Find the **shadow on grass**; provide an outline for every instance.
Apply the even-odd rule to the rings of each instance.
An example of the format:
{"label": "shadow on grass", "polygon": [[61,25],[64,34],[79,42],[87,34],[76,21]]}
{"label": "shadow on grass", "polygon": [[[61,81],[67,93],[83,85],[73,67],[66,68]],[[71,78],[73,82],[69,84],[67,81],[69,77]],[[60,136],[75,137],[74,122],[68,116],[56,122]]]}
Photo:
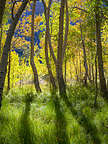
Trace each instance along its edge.
{"label": "shadow on grass", "polygon": [[20,144],[36,144],[36,137],[33,130],[33,126],[30,119],[30,111],[31,103],[33,99],[33,94],[32,93],[28,93],[26,96],[25,101],[25,108],[21,116],[20,125],[19,132]]}
{"label": "shadow on grass", "polygon": [[[101,144],[101,141],[98,135],[98,131],[95,124],[91,121],[93,120],[90,120],[87,116],[86,117],[80,109],[80,113],[79,115],[79,111],[75,110],[72,105],[68,99],[69,98],[65,95],[64,95],[62,96],[61,97],[67,106],[70,110],[73,116],[77,121],[80,125],[81,126],[83,127],[86,133],[86,135],[89,135],[93,143],[97,144]],[[88,143],[88,138],[87,141]]]}
{"label": "shadow on grass", "polygon": [[[4,130],[6,124],[7,126],[9,121],[8,117],[8,115],[7,117],[4,113],[0,113],[0,144],[5,144],[6,140],[6,136],[4,134]],[[7,144],[8,144],[8,143],[7,142]]]}
{"label": "shadow on grass", "polygon": [[55,108],[56,116],[56,139],[57,137],[56,141],[57,139],[57,144],[70,144],[68,136],[66,130],[66,126],[67,124],[65,119],[64,114],[62,111],[62,108],[60,104],[59,98],[57,96],[56,92],[52,92],[52,97]]}

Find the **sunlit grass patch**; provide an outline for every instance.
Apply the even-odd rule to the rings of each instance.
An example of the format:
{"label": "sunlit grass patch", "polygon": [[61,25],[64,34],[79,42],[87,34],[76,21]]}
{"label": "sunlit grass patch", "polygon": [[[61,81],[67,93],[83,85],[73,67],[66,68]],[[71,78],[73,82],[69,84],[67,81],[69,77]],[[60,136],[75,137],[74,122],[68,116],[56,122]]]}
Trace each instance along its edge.
{"label": "sunlit grass patch", "polygon": [[19,142],[18,131],[18,127],[19,123],[20,113],[21,111],[17,109],[14,109],[16,108],[8,105],[4,105],[6,106],[3,106],[0,112],[0,144],[13,144],[11,143],[18,144]]}

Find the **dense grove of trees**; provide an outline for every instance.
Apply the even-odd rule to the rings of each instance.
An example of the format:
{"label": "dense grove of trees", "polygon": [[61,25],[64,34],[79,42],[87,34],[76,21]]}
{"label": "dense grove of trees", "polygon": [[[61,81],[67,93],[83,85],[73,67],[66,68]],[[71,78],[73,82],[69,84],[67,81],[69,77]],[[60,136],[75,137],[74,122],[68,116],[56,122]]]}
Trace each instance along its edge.
{"label": "dense grove of trees", "polygon": [[89,144],[108,144],[108,64],[108,0],[0,0],[0,144],[43,144]]}
{"label": "dense grove of trees", "polygon": [[[27,41],[18,37],[16,38],[14,35],[16,30],[22,28],[25,33],[31,38],[31,45],[29,45],[30,53],[30,63],[32,68],[34,79],[34,84],[37,92],[41,92],[38,71],[42,71],[39,65],[37,65],[34,55],[36,55],[35,52],[34,38],[35,38],[34,32],[40,28],[41,30],[40,22],[43,21],[42,27],[45,27],[45,31],[43,33],[40,37],[41,41],[41,44],[43,47],[40,53],[42,56],[42,60],[43,62],[45,57],[46,65],[44,62],[45,71],[43,75],[47,73],[46,71],[48,71],[51,86],[54,91],[58,89],[61,96],[66,99],[66,86],[69,80],[74,79],[80,83],[83,83],[86,87],[90,83],[96,86],[96,92],[99,86],[100,93],[107,101],[108,99],[107,81],[108,75],[108,53],[108,39],[106,35],[108,35],[108,25],[107,27],[108,19],[108,5],[107,1],[103,0],[82,1],[78,0],[67,0],[55,1],[51,0],[47,1],[43,0],[42,1],[44,8],[44,12],[42,16],[35,16],[35,7],[37,4],[37,0],[32,1],[26,0],[10,1],[0,0],[0,108],[2,102],[3,88],[4,90],[6,80],[7,68],[8,66],[8,91],[11,87],[10,83],[14,83],[10,79],[11,72],[13,68],[11,65],[12,61],[10,56],[12,52],[13,44],[15,48],[20,42],[20,47],[24,48],[24,43],[26,46]],[[20,23],[20,17],[26,10],[31,11],[30,6],[33,2],[32,9],[32,15],[29,15],[28,19],[29,21],[27,25],[28,29],[27,33],[26,31],[27,27],[23,27],[26,20],[22,17],[22,26]],[[7,19],[11,19],[10,25],[7,20]],[[17,44],[17,39],[20,41]],[[74,67],[74,73],[72,70]],[[6,27],[5,25],[8,23]]]}

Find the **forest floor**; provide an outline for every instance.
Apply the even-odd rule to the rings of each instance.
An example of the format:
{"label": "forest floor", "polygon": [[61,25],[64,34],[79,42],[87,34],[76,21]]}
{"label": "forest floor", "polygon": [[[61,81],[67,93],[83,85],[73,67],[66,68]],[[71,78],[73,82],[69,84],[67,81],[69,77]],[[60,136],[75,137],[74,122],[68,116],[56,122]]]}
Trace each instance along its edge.
{"label": "forest floor", "polygon": [[77,85],[75,86],[67,87],[67,96],[68,100],[71,105],[69,105],[59,97],[58,93],[51,93],[47,90],[42,93],[37,95],[34,89],[28,87],[18,88],[11,89],[9,93],[3,96],[3,105],[0,111],[0,144],[108,144],[108,105],[100,95],[98,95],[97,103],[97,107],[94,107],[95,92],[95,88],[92,86],[85,87],[81,85]]}

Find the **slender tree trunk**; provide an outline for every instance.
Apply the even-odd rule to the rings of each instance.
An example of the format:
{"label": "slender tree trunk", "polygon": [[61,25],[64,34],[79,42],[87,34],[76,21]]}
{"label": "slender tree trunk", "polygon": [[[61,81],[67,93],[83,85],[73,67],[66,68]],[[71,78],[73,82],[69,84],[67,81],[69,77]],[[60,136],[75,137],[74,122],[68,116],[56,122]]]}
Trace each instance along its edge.
{"label": "slender tree trunk", "polygon": [[[77,83],[79,80],[78,58],[76,60]],[[78,56],[77,56],[78,57]]]}
{"label": "slender tree trunk", "polygon": [[84,79],[84,84],[87,85],[87,76],[89,79],[88,74],[88,70],[87,59],[85,47],[85,43],[82,32],[82,27],[80,23],[81,38],[82,42],[83,53],[84,61],[85,74]]}
{"label": "slender tree trunk", "polygon": [[3,30],[1,25],[0,32],[0,59],[1,61],[1,57],[2,53],[1,55],[2,51],[2,34]]}
{"label": "slender tree trunk", "polygon": [[2,21],[5,8],[6,0],[0,0],[0,61],[1,59],[1,52],[2,44],[1,46],[2,36]]}
{"label": "slender tree trunk", "polygon": [[48,50],[48,36],[49,22],[49,12],[50,12],[47,8],[46,11],[46,29],[45,42],[45,52],[46,62],[49,74],[50,78],[50,81],[53,87],[53,89],[56,89],[57,88],[56,85],[55,79],[52,72],[50,62],[49,64]]}
{"label": "slender tree trunk", "polygon": [[[47,8],[46,4],[44,0],[42,0],[44,7],[45,11],[44,11],[46,22],[46,27],[45,42],[45,55],[47,67],[50,79],[51,84],[53,88],[53,90],[56,90],[57,88],[55,79],[52,72],[51,67],[49,60],[48,51],[48,45],[49,43],[50,51],[50,55],[54,58],[52,59],[57,59],[55,57],[51,43],[50,30],[49,25],[50,11],[52,0],[49,1],[48,7]],[[56,60],[53,61],[56,63]]]}
{"label": "slender tree trunk", "polygon": [[9,92],[10,88],[10,76],[11,64],[11,52],[9,52],[9,56],[8,67],[8,83],[7,92]]}
{"label": "slender tree trunk", "polygon": [[[49,17],[48,19],[46,18],[50,16],[47,15],[49,15],[51,6],[52,0],[49,0],[48,8],[45,1],[43,0],[42,0],[45,10],[44,14],[45,14],[46,21],[48,21],[47,26],[47,31],[48,35],[47,33],[48,39],[47,37],[50,51],[50,53],[54,61],[56,67],[57,60],[53,50],[51,38],[49,24],[49,20],[48,22]],[[52,28],[52,24],[51,27]],[[52,31],[52,29],[50,30]]]}
{"label": "slender tree trunk", "polygon": [[1,28],[3,16],[5,8],[6,0],[0,0],[0,28]]}
{"label": "slender tree trunk", "polygon": [[96,51],[95,62],[95,97],[94,106],[98,105],[97,104],[97,100],[98,92],[97,79],[97,53]]}
{"label": "slender tree trunk", "polygon": [[82,70],[81,63],[81,59],[80,50],[79,53],[79,57],[80,67],[80,71],[79,69],[80,73],[80,82],[82,82],[82,77],[81,79],[82,75]]}
{"label": "slender tree trunk", "polygon": [[39,83],[38,74],[37,69],[34,62],[34,20],[35,10],[36,0],[34,0],[33,6],[32,9],[32,16],[31,29],[31,49],[30,62],[33,72],[34,76],[34,82],[35,88],[37,92],[41,92],[41,89]]}
{"label": "slender tree trunk", "polygon": [[63,70],[62,68],[64,56],[65,50],[66,44],[67,46],[67,40],[68,28],[67,24],[68,25],[67,21],[66,20],[66,25],[67,27],[65,28],[65,37],[64,41],[65,40],[63,44],[63,39],[64,23],[64,8],[66,4],[66,9],[67,13],[66,14],[66,18],[68,18],[68,11],[67,0],[61,0],[60,16],[59,19],[59,27],[58,42],[58,47],[57,56],[57,60],[56,69],[58,82],[60,95],[64,97],[65,95],[66,97],[66,86],[63,76]]}
{"label": "slender tree trunk", "polygon": [[[66,20],[65,31],[64,39],[63,48],[63,59],[65,58],[64,57],[67,46],[68,33],[69,29],[69,16],[68,5],[68,1],[66,0],[66,18],[65,22]],[[62,61],[63,61],[63,60],[62,60]]]}
{"label": "slender tree trunk", "polygon": [[94,64],[92,62],[92,80],[94,84]]}
{"label": "slender tree trunk", "polygon": [[71,72],[72,69],[71,60],[71,58],[69,62],[70,64],[70,79],[72,82],[72,70]]}
{"label": "slender tree trunk", "polygon": [[65,50],[64,58],[65,56],[64,67],[64,78],[66,84],[67,79],[66,74],[67,76],[67,54]]}
{"label": "slender tree trunk", "polygon": [[13,19],[11,24],[10,25],[7,35],[5,44],[3,48],[3,52],[0,64],[0,108],[1,106],[2,96],[4,85],[6,75],[7,71],[8,58],[8,54],[10,51],[10,47],[12,38],[14,34],[15,29],[19,19],[26,6],[28,2],[28,0],[24,0],[26,1],[22,2],[22,4],[18,10],[16,14],[14,19]]}
{"label": "slender tree trunk", "polygon": [[46,62],[48,70],[49,75],[50,77],[50,81],[54,90],[55,89],[57,88],[56,84],[55,79],[52,72],[50,63],[49,63],[48,50],[48,46],[47,48],[48,44],[48,40],[47,37],[48,39],[47,34],[48,34],[46,30],[45,43],[45,54]]}
{"label": "slender tree trunk", "polygon": [[89,82],[92,83],[91,76],[91,62],[89,65]]}
{"label": "slender tree trunk", "polygon": [[65,67],[65,71],[64,74],[65,84],[66,82],[66,77],[67,69],[66,71],[67,67],[67,63],[66,56],[65,57],[65,65],[64,63]]}
{"label": "slender tree trunk", "polygon": [[106,97],[104,98],[108,99],[108,93],[106,85],[106,82],[104,74],[103,61],[102,54],[102,50],[101,35],[101,20],[102,22],[100,11],[100,7],[99,9],[100,4],[100,0],[96,0],[96,8],[95,12],[96,26],[96,38],[97,50],[98,64],[99,73],[100,85],[101,90],[103,97]]}
{"label": "slender tree trunk", "polygon": [[[47,38],[48,40],[50,51],[50,52],[54,61],[56,67],[56,71],[57,77],[59,88],[60,95],[65,94],[66,94],[66,87],[63,77],[63,70],[62,72],[63,61],[65,50],[67,43],[68,28],[69,24],[68,12],[68,8],[67,1],[65,0],[61,0],[60,16],[59,19],[59,25],[58,46],[57,59],[56,61],[56,57],[55,57],[51,42],[51,38],[48,24],[47,27],[47,31],[46,40],[46,44],[45,44],[47,48]],[[63,34],[64,26],[63,28],[64,24],[64,9],[66,3],[66,22],[65,33],[64,44],[63,41]],[[50,7],[50,5],[52,1],[52,0],[49,1],[49,5],[47,8],[46,5],[46,4],[44,0],[42,0],[42,1],[44,5],[46,11],[47,9],[49,7]],[[50,69],[49,65],[48,62],[48,56],[47,58],[47,67],[49,67],[48,69]],[[46,54],[48,54],[48,49],[46,49]],[[45,16],[46,14],[46,13],[45,11]],[[47,21],[47,18],[46,19]]]}

